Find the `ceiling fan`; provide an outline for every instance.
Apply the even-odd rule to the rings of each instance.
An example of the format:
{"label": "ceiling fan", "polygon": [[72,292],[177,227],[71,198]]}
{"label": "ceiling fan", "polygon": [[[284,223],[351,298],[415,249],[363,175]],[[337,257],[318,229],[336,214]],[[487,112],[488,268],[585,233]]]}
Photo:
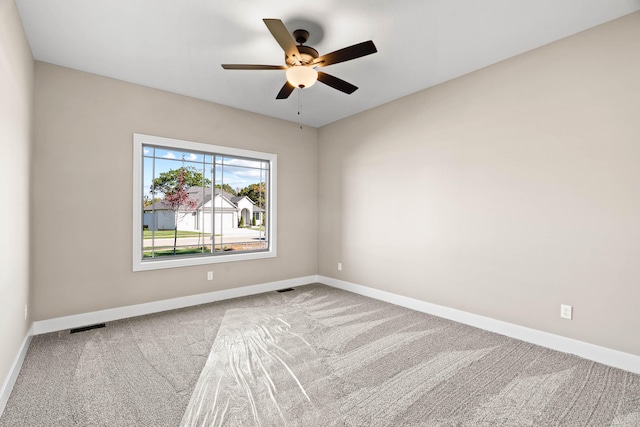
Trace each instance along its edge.
{"label": "ceiling fan", "polygon": [[375,45],[371,40],[357,44],[320,56],[314,48],[304,45],[309,36],[309,32],[302,29],[295,30],[292,37],[282,21],[278,19],[262,19],[270,32],[285,52],[285,66],[269,65],[234,64],[222,64],[222,68],[229,70],[286,70],[287,80],[275,99],[287,99],[296,87],[307,88],[313,85],[316,80],[347,94],[351,94],[359,88],[341,79],[317,70],[316,67],[323,67],[369,55],[377,52]]}

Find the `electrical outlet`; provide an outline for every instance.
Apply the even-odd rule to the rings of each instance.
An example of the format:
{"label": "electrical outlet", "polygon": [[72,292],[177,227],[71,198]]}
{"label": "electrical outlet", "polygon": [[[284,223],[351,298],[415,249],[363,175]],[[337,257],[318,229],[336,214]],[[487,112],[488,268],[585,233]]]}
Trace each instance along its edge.
{"label": "electrical outlet", "polygon": [[24,309],[24,317],[26,321],[28,318],[28,305],[25,304]]}
{"label": "electrical outlet", "polygon": [[213,271],[208,271],[207,274],[207,280],[211,281],[212,279],[213,281]]}
{"label": "electrical outlet", "polygon": [[342,271],[342,263],[339,262],[337,266],[338,271]]}
{"label": "electrical outlet", "polygon": [[572,306],[568,305],[561,304],[561,314],[560,312],[561,317],[567,319],[571,320],[572,318]]}

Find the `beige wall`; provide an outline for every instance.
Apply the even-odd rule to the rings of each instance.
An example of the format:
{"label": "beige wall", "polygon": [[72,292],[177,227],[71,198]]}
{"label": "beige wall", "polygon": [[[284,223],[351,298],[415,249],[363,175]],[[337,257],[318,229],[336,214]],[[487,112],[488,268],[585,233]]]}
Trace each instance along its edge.
{"label": "beige wall", "polygon": [[[35,134],[33,188],[34,205],[33,290],[35,295],[34,320],[44,319],[316,274],[317,270],[317,129],[301,129],[295,124],[169,93],[36,61],[35,74]],[[132,273],[132,150],[133,132],[274,153],[278,155],[278,257],[270,259]],[[214,282],[206,281],[207,270],[214,270]]]}
{"label": "beige wall", "polygon": [[[30,159],[33,64],[13,1],[0,3],[0,113],[1,166],[11,209],[1,209],[7,245],[2,246],[0,317],[0,378],[4,378],[28,329],[22,313],[29,298],[29,257],[31,268],[33,321],[314,274],[325,275],[640,355],[640,315],[636,305],[640,298],[640,170],[639,81],[640,17],[638,13],[428,90],[316,130],[246,112],[36,61],[33,163]],[[132,134],[136,132],[276,153],[278,157],[278,258],[272,259],[135,273],[131,272]],[[560,302],[574,305],[574,321],[559,319]],[[206,281],[207,270],[215,271],[215,281]],[[29,187],[33,202],[29,229]],[[336,262],[343,262],[343,272],[336,271]]]}
{"label": "beige wall", "polygon": [[[474,73],[319,129],[319,274],[324,275],[635,354],[640,353],[640,81],[640,12]],[[574,320],[568,321],[559,317],[560,303],[574,305]],[[343,262],[343,271],[337,272],[336,263]]]}
{"label": "beige wall", "polygon": [[29,323],[24,319],[24,308],[29,299],[29,219],[30,157],[32,141],[31,126],[33,103],[33,60],[14,1],[0,1],[0,164],[3,206],[0,210],[0,224],[2,224],[2,243],[0,247],[0,347],[0,387],[7,376],[24,339],[27,333]]}

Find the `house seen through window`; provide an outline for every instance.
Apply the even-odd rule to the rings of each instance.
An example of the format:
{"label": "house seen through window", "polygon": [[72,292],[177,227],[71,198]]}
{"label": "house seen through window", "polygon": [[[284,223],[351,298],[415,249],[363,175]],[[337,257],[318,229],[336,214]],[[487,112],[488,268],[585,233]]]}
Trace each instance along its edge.
{"label": "house seen through window", "polygon": [[275,155],[231,148],[136,134],[134,138],[135,177],[134,192],[136,211],[134,218],[134,270],[139,270],[260,258],[276,255],[272,229],[274,210],[274,183]]}

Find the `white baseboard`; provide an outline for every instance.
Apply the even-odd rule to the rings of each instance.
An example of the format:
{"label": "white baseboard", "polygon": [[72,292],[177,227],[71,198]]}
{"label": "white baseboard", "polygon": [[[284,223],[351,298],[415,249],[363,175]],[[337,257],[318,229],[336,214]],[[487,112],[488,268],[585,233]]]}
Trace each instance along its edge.
{"label": "white baseboard", "polygon": [[458,322],[507,336],[555,350],[576,355],[583,358],[614,367],[640,374],[640,356],[630,354],[541,331],[454,309],[391,293],[323,276],[318,276],[317,281],[326,285],[383,301]]}
{"label": "white baseboard", "polygon": [[24,342],[0,393],[0,415],[4,409],[23,362],[32,335],[36,335],[159,312],[266,292],[314,283],[320,283],[340,289],[437,316],[563,352],[569,353],[604,364],[640,374],[640,356],[630,354],[533,329],[399,295],[352,283],[324,276],[313,275],[303,277],[177,298],[74,315],[34,322]]}
{"label": "white baseboard", "polygon": [[132,317],[176,309],[223,300],[262,293],[290,287],[303,285],[317,282],[317,275],[291,279],[224,290],[140,304],[62,317],[33,322],[33,335],[48,333]]}
{"label": "white baseboard", "polygon": [[7,377],[6,378],[0,390],[0,417],[4,410],[23,363],[32,337],[32,326],[27,333]]}
{"label": "white baseboard", "polygon": [[285,288],[315,283],[319,280],[317,275],[302,277],[236,288],[177,298],[98,311],[33,322],[24,340],[12,367],[0,390],[0,416],[3,412],[21,368],[33,335],[37,335],[100,323],[176,309],[229,299],[257,294]]}

